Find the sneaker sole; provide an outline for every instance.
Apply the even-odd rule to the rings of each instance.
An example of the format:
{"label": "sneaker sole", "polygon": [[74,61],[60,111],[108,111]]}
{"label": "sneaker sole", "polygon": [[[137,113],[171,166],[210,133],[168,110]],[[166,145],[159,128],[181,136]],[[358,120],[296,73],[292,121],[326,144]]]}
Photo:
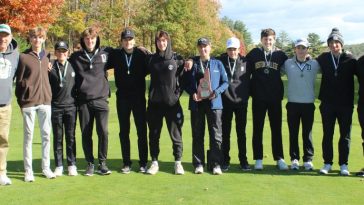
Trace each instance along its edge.
{"label": "sneaker sole", "polygon": [[111,173],[111,171],[109,171],[105,173],[101,172],[102,171],[97,171],[98,174],[103,175],[110,175]]}
{"label": "sneaker sole", "polygon": [[319,171],[320,174],[327,175],[328,173],[329,172]]}

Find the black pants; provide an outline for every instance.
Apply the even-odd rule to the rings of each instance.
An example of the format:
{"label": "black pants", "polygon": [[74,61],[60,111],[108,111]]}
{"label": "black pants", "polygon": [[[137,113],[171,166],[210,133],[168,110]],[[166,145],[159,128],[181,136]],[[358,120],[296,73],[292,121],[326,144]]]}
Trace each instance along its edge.
{"label": "black pants", "polygon": [[191,116],[192,138],[192,155],[193,159],[192,160],[194,167],[196,167],[200,165],[205,166],[204,136],[205,132],[205,118],[206,116],[208,126],[209,136],[209,142],[211,162],[211,166],[220,165],[222,160],[222,151],[221,147],[222,141],[222,124],[221,120],[222,114],[222,110],[212,110],[210,107],[210,102],[207,103],[201,102],[198,106],[197,110],[191,110]]}
{"label": "black pants", "polygon": [[152,161],[157,161],[160,152],[159,143],[161,131],[163,124],[163,117],[165,117],[166,122],[170,137],[172,141],[173,154],[176,161],[181,161],[183,152],[182,131],[182,127],[184,120],[183,112],[181,106],[178,101],[174,106],[170,106],[159,104],[148,103],[147,114],[149,130],[149,141],[150,153]]}
{"label": "black pants", "polygon": [[361,127],[362,147],[363,145],[363,156],[364,154],[364,105],[360,104],[358,104],[358,108],[357,109],[359,121]]}
{"label": "black pants", "polygon": [[53,133],[53,146],[55,162],[56,167],[63,166],[63,134],[65,135],[66,145],[67,166],[76,165],[76,148],[75,133],[75,129],[77,114],[75,106],[71,106],[63,108],[54,106],[52,104],[52,115],[51,117]]}
{"label": "black pants", "polygon": [[92,134],[94,121],[96,121],[96,130],[98,137],[98,157],[99,163],[105,162],[107,158],[108,144],[108,118],[109,110],[108,103],[106,99],[99,99],[95,100],[92,100],[85,103],[80,103],[79,108],[79,117],[81,129],[82,137],[82,145],[86,160],[89,163],[94,163]]}
{"label": "black pants", "polygon": [[253,99],[252,103],[253,123],[253,140],[252,138],[253,146],[253,156],[254,160],[259,160],[263,159],[263,146],[262,141],[264,124],[266,112],[268,111],[268,115],[270,124],[271,132],[271,143],[273,156],[274,160],[284,159],[283,153],[282,136],[281,130],[282,126],[282,110],[281,101],[272,102],[264,101]]}
{"label": "black pants", "polygon": [[314,114],[315,106],[313,103],[297,103],[289,102],[286,104],[287,114],[287,120],[289,129],[290,153],[291,160],[295,159],[300,160],[300,152],[298,142],[298,136],[299,132],[300,122],[302,122],[302,131],[303,151],[304,155],[303,156],[303,162],[312,161],[313,156],[314,152],[312,137],[312,130],[314,118]]}
{"label": "black pants", "polygon": [[322,119],[323,129],[323,136],[322,145],[324,164],[333,164],[333,138],[336,118],[338,120],[340,135],[338,146],[339,156],[339,165],[348,164],[348,159],[350,147],[351,129],[352,120],[353,106],[331,105],[325,103],[321,103],[320,108],[321,115]]}
{"label": "black pants", "polygon": [[120,132],[119,133],[119,137],[121,146],[121,150],[124,166],[131,166],[132,162],[130,156],[130,118],[131,112],[133,112],[134,122],[137,130],[139,158],[139,165],[144,167],[147,163],[148,153],[147,134],[146,111],[146,102],[144,96],[139,98],[133,97],[121,97],[117,96],[117,111],[119,123]]}
{"label": "black pants", "polygon": [[230,157],[229,153],[230,149],[230,138],[232,119],[234,113],[235,115],[235,120],[237,140],[238,150],[238,155],[240,163],[241,164],[247,163],[246,148],[246,134],[245,129],[246,131],[247,117],[247,103],[237,106],[233,107],[228,106],[224,106],[222,113],[222,145],[223,161],[222,163],[226,165],[230,164]]}

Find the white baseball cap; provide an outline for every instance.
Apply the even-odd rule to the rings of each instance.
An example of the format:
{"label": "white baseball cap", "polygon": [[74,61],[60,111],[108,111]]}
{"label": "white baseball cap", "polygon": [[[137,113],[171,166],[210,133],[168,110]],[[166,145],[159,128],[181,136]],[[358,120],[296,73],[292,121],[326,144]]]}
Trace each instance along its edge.
{"label": "white baseball cap", "polygon": [[232,37],[228,39],[226,43],[226,47],[229,48],[240,48],[240,41],[239,39],[235,37]]}
{"label": "white baseball cap", "polygon": [[296,40],[294,44],[295,46],[296,47],[300,45],[301,45],[307,48],[311,45],[310,44],[306,38],[300,38]]}

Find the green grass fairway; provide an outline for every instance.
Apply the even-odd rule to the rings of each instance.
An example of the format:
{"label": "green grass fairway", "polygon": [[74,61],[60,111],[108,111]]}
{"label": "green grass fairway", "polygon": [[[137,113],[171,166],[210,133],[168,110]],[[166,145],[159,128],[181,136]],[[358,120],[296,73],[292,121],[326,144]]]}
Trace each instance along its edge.
{"label": "green grass fairway", "polygon": [[[21,114],[14,97],[12,121],[10,133],[10,150],[8,156],[8,174],[14,184],[6,187],[0,186],[0,204],[4,205],[17,204],[129,204],[208,204],[216,205],[223,204],[346,204],[364,204],[364,199],[362,195],[364,188],[364,178],[356,177],[353,173],[364,167],[364,160],[360,134],[361,132],[357,117],[355,105],[352,128],[352,138],[349,163],[349,169],[353,175],[346,177],[339,176],[339,172],[337,147],[338,139],[338,127],[336,127],[334,141],[334,171],[326,176],[319,175],[318,170],[323,164],[321,147],[322,131],[321,117],[318,109],[319,101],[316,102],[315,122],[313,132],[315,151],[314,163],[315,171],[278,171],[272,158],[269,121],[265,122],[264,139],[264,170],[244,172],[239,170],[235,130],[232,131],[231,148],[232,165],[229,171],[220,176],[215,176],[207,172],[201,175],[193,175],[192,158],[192,150],[190,122],[190,114],[187,108],[188,98],[185,94],[181,98],[181,103],[184,109],[185,119],[183,130],[184,151],[183,164],[186,171],[185,175],[177,176],[173,174],[174,163],[172,153],[172,145],[165,124],[161,135],[160,172],[154,176],[145,175],[135,172],[138,168],[137,140],[135,128],[132,122],[131,135],[131,145],[133,164],[133,172],[127,175],[119,173],[122,163],[120,145],[118,135],[119,131],[116,111],[114,82],[110,82],[113,88],[113,93],[110,100],[109,135],[109,145],[108,164],[113,173],[109,176],[95,175],[91,177],[83,176],[86,165],[81,144],[81,138],[79,126],[76,133],[77,143],[77,164],[80,176],[75,177],[63,176],[50,181],[41,176],[40,154],[41,147],[39,129],[35,128],[33,144],[33,165],[35,173],[35,182],[26,184],[23,180],[23,159],[22,155],[23,137],[23,128]],[[282,104],[283,112],[283,145],[286,162],[290,164],[288,136],[288,128],[286,120],[285,99]],[[249,162],[253,165],[251,140],[252,134],[252,126],[251,105],[249,105],[247,129],[247,145]],[[97,153],[97,137],[94,133],[94,153]],[[54,170],[53,148],[51,148],[51,165]],[[206,136],[204,145],[208,145],[208,137]],[[300,138],[300,147],[302,153],[302,142]]]}

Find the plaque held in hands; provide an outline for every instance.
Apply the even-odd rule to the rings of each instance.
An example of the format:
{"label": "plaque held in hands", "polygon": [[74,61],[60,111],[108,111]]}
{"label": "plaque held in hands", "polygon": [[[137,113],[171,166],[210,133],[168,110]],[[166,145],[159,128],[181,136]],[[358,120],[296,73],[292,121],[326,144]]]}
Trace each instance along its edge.
{"label": "plaque held in hands", "polygon": [[200,81],[199,85],[197,89],[197,99],[200,100],[209,98],[212,93],[210,77],[210,74],[209,69],[205,69],[204,76],[204,77],[200,79]]}

